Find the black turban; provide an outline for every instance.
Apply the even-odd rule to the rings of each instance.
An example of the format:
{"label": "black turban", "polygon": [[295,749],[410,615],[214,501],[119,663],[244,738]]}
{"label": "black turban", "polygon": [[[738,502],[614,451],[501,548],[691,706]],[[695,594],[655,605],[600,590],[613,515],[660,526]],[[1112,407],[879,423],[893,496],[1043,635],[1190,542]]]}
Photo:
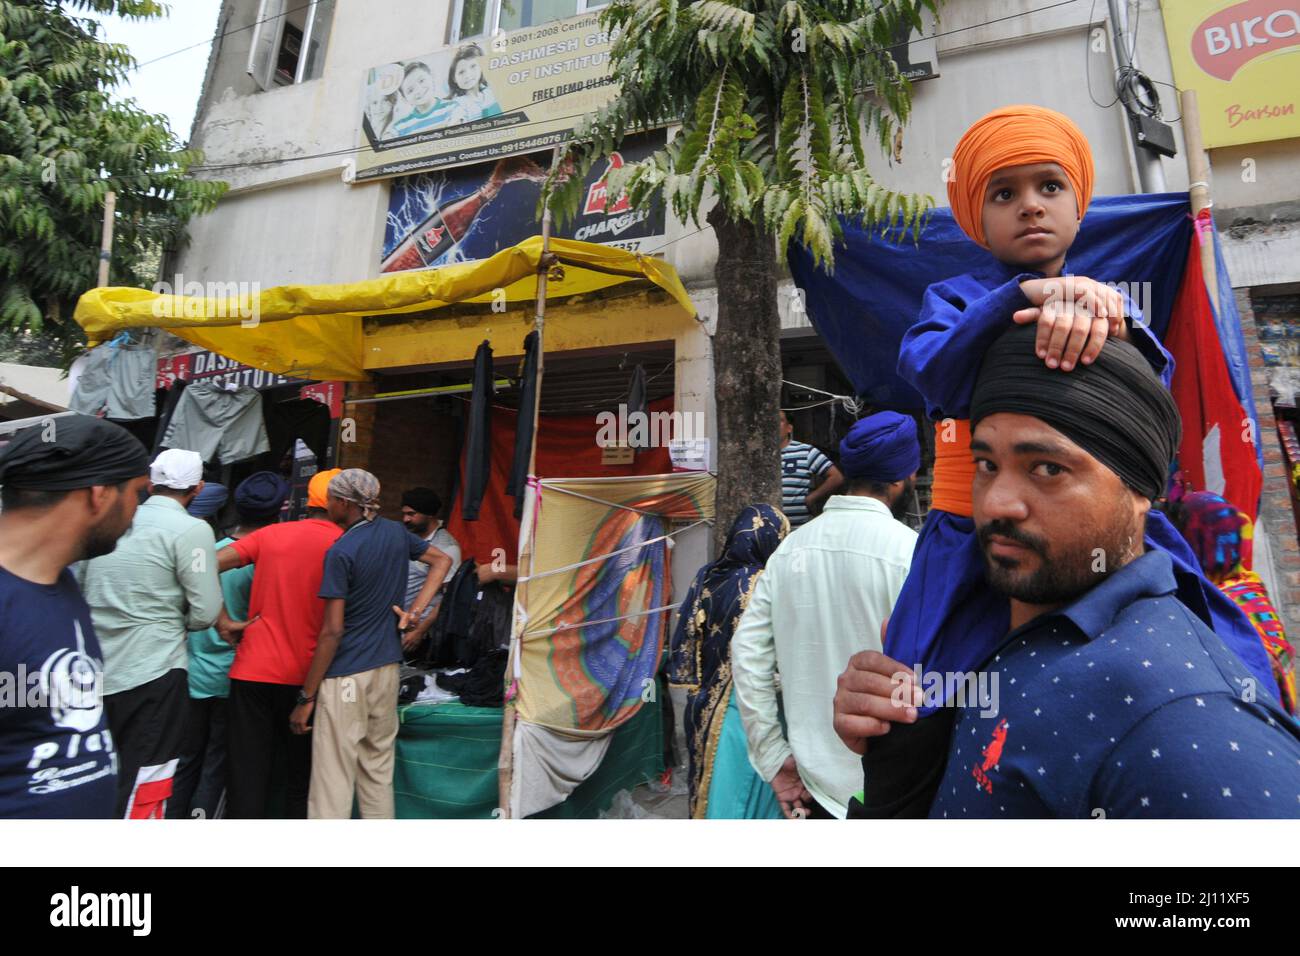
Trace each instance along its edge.
{"label": "black turban", "polygon": [[1181,419],[1173,399],[1137,348],[1113,338],[1107,340],[1099,356],[1090,365],[1078,364],[1069,372],[1048,368],[1035,352],[1036,326],[1018,326],[1003,334],[987,351],[975,384],[971,407],[972,429],[982,418],[1001,412],[1029,415],[1056,429],[1118,475],[1127,485],[1151,500],[1165,492],[1169,467],[1181,440]]}
{"label": "black turban", "polygon": [[99,485],[111,485],[149,474],[150,462],[144,446],[126,429],[105,420],[83,415],[67,415],[51,418],[23,429],[0,452],[0,486],[16,489],[50,491],[67,491]]}
{"label": "black turban", "polygon": [[430,488],[418,487],[407,490],[402,496],[401,505],[412,508],[416,512],[435,517],[441,512],[442,503],[438,495]]}

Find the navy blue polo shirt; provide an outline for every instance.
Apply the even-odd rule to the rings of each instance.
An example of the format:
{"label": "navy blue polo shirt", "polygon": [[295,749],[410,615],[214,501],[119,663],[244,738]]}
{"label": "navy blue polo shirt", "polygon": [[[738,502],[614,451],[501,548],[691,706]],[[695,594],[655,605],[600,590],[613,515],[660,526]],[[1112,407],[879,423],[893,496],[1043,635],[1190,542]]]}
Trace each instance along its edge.
{"label": "navy blue polo shirt", "polygon": [[1174,597],[1176,585],[1169,555],[1153,550],[1113,574],[1071,606],[1039,617],[1010,634],[984,675],[997,678],[997,709],[966,706],[957,715],[945,773],[929,815],[940,818],[1142,817],[1153,818],[1217,818],[1300,817],[1300,726],[1280,708],[1215,634]]}
{"label": "navy blue polo shirt", "polygon": [[404,607],[409,561],[419,559],[430,547],[428,542],[407,530],[403,524],[381,517],[362,520],[349,527],[326,552],[319,598],[345,598],[343,636],[325,677],[330,678],[354,674],[401,661],[403,657],[398,622],[393,606]]}

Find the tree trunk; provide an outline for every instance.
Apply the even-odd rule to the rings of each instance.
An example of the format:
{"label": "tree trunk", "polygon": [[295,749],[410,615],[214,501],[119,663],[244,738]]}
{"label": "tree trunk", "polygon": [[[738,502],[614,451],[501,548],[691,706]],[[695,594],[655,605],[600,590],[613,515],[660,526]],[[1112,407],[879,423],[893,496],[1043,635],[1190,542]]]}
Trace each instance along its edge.
{"label": "tree trunk", "polygon": [[717,424],[717,468],[715,547],[719,553],[738,511],[749,504],[766,503],[781,507],[779,412],[782,372],[779,341],[778,265],[772,237],[751,223],[730,221],[719,204],[707,215],[717,237],[718,253],[715,271],[718,294],[718,314],[713,346]]}

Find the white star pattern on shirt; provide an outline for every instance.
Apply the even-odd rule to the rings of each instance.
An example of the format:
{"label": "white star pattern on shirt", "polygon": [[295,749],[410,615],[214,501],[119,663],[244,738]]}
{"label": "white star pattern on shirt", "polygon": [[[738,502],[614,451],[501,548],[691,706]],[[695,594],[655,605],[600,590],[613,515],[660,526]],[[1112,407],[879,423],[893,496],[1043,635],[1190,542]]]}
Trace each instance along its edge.
{"label": "white star pattern on shirt", "polygon": [[1143,662],[1142,660],[1142,665],[1147,668],[1151,667],[1153,663],[1148,660],[1144,660]]}
{"label": "white star pattern on shirt", "polygon": [[1230,797],[1232,796],[1230,788],[1224,787],[1222,790],[1222,797]]}
{"label": "white star pattern on shirt", "polygon": [[1044,767],[1040,766],[1037,770],[1037,772],[1041,777],[1041,775],[1045,775],[1046,771]]}
{"label": "white star pattern on shirt", "polygon": [[1152,749],[1152,757],[1157,759],[1161,756],[1158,748]]}
{"label": "white star pattern on shirt", "polygon": [[1230,749],[1233,751],[1239,751],[1240,749],[1238,743],[1235,741],[1230,741]]}
{"label": "white star pattern on shirt", "polygon": [[1144,796],[1140,801],[1142,807],[1149,807],[1150,803],[1149,798]]}
{"label": "white star pattern on shirt", "polygon": [[1037,716],[1041,715],[1041,708],[1036,708],[1034,711],[1034,715]]}
{"label": "white star pattern on shirt", "polygon": [[1131,705],[1134,699],[1131,695],[1127,695],[1124,699],[1125,703]]}
{"label": "white star pattern on shirt", "polygon": [[1087,720],[1091,721],[1095,720],[1096,716],[1095,713],[1090,712],[1087,716]]}
{"label": "white star pattern on shirt", "polygon": [[1206,705],[1204,699],[1197,697],[1195,699],[1197,707],[1205,707]]}

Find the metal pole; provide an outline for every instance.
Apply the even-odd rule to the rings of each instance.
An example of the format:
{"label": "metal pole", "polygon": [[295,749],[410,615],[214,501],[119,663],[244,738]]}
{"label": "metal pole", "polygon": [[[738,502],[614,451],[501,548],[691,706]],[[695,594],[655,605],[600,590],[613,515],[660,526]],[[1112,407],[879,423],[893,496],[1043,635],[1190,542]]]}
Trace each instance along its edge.
{"label": "metal pole", "polygon": [[[544,366],[544,336],[548,270],[553,262],[549,247],[552,225],[552,212],[546,207],[542,221],[542,248],[538,266],[535,324],[537,336],[537,375],[528,471],[530,479],[536,475],[536,455],[538,440],[538,426]],[[513,742],[516,713],[514,698],[510,696],[505,702],[503,711],[502,738],[498,761],[499,817],[511,818],[510,797],[513,780]],[[518,548],[518,576],[523,579],[531,575],[533,566],[532,542],[540,493],[531,480],[527,487]],[[521,594],[527,583],[516,583],[511,643],[505,678],[508,690],[513,681],[522,643],[522,617],[519,611]]]}
{"label": "metal pole", "polygon": [[[1121,71],[1127,68],[1138,69],[1135,47],[1130,57],[1127,32],[1127,0],[1107,0],[1118,64]],[[1167,188],[1159,155],[1141,147],[1134,139],[1133,146],[1142,191],[1149,193],[1165,192]]]}
{"label": "metal pole", "polygon": [[[1210,165],[1202,141],[1197,95],[1194,90],[1184,90],[1180,95],[1180,107],[1189,175],[1189,198],[1193,221],[1199,223],[1198,216],[1202,210],[1212,207],[1212,198],[1209,185]],[[1217,270],[1212,235],[1208,241],[1202,241],[1199,245],[1203,276],[1210,300],[1217,312],[1219,308]]]}
{"label": "metal pole", "polygon": [[116,198],[115,192],[110,190],[106,194],[105,198],[104,213],[98,269],[98,287],[106,287],[109,283],[109,271],[113,239]]}

